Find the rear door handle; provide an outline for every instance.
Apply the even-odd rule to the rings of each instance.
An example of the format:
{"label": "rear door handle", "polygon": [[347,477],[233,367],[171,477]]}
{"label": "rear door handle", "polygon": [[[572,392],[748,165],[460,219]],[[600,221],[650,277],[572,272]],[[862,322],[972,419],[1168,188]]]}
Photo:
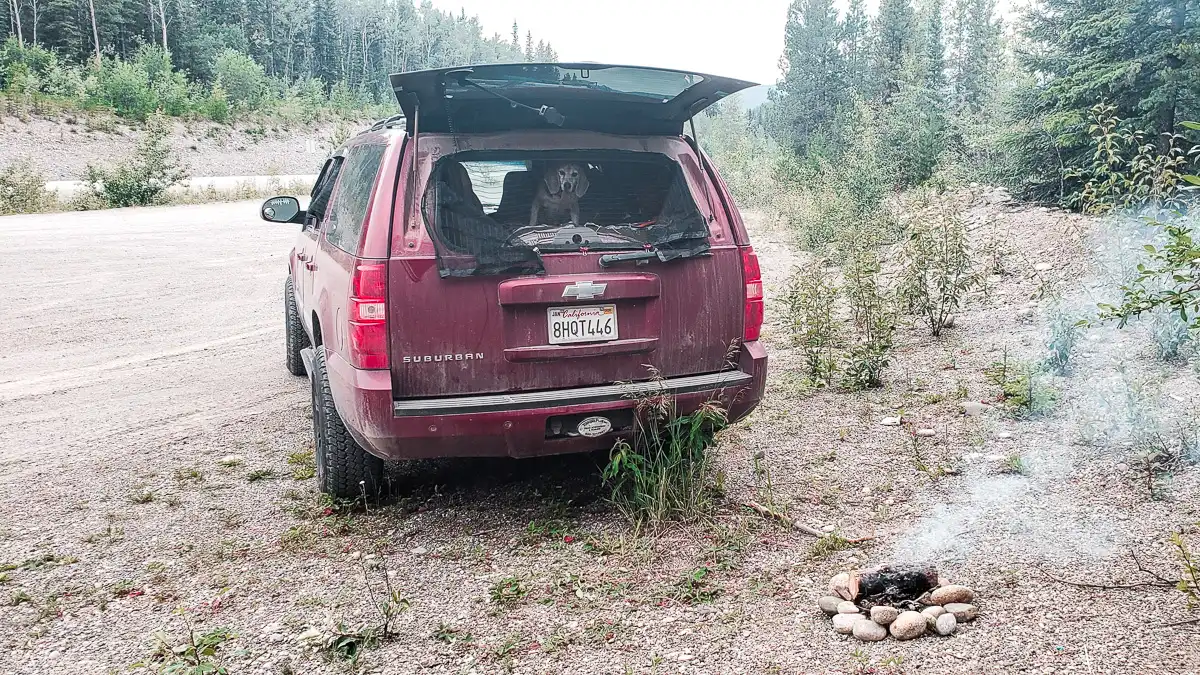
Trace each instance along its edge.
{"label": "rear door handle", "polygon": [[315,262],[311,260],[305,261],[305,266],[308,271],[316,271],[316,266]]}
{"label": "rear door handle", "polygon": [[299,261],[304,262],[308,262],[308,258],[301,252],[297,252],[296,257]]}

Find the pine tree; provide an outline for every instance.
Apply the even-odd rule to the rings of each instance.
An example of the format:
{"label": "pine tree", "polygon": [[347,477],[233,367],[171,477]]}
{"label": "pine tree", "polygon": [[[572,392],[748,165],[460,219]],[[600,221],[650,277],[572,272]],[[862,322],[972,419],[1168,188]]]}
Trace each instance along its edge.
{"label": "pine tree", "polygon": [[322,80],[328,89],[334,83],[342,80],[341,56],[342,52],[340,24],[337,19],[337,10],[333,0],[315,0],[313,6],[312,43],[313,47],[311,70],[313,76]]}
{"label": "pine tree", "polygon": [[956,110],[971,113],[978,111],[995,88],[997,76],[1003,62],[1002,23],[996,15],[996,0],[954,0],[950,13],[950,22],[947,41],[950,55],[949,64],[949,80],[952,104]]}
{"label": "pine tree", "polygon": [[512,26],[512,45],[514,49],[520,50],[521,45],[518,24],[515,19]]}
{"label": "pine tree", "polygon": [[945,50],[943,38],[943,0],[927,0],[920,11],[918,36],[919,48],[914,55],[920,71],[919,76],[924,87],[941,95],[946,85],[945,60]]}
{"label": "pine tree", "polygon": [[531,31],[527,33],[524,54],[525,61],[530,62],[534,61],[535,56],[533,38]]}
{"label": "pine tree", "polygon": [[910,0],[881,0],[874,28],[874,51],[872,69],[872,76],[878,100],[887,104],[900,88],[902,72],[908,57],[914,50],[914,42],[915,24],[914,13]]}
{"label": "pine tree", "polygon": [[[1200,52],[1194,46],[1200,43],[1200,7],[1192,0],[1045,0],[1027,14],[1024,34],[1035,48],[1022,51],[1022,64],[1037,77],[1033,110],[1020,111],[1027,117],[1031,111],[1040,121],[1041,134],[1054,140],[1053,158],[1068,167],[1085,165],[1091,154],[1087,137],[1087,111],[1101,101],[1116,106],[1115,114],[1133,128],[1147,132],[1149,138],[1161,138],[1161,134],[1179,132],[1178,122],[1200,117]],[[1058,186],[1030,185],[1031,193],[1048,194]],[[1056,179],[1052,166],[1042,174]]]}
{"label": "pine tree", "polygon": [[844,58],[846,86],[857,96],[864,99],[869,97],[868,82],[870,67],[870,22],[865,11],[865,0],[851,0],[842,25],[840,48]]}
{"label": "pine tree", "polygon": [[77,0],[47,0],[43,10],[42,25],[39,31],[39,42],[43,45],[73,59],[78,59],[87,52],[87,41],[84,36],[81,7]]}
{"label": "pine tree", "polygon": [[773,104],[773,129],[780,140],[803,152],[820,139],[821,132],[828,131],[837,114],[847,103],[845,63],[838,44],[843,34],[833,0],[794,0],[789,7],[785,31],[785,50],[781,62],[783,76],[777,87],[777,97]]}

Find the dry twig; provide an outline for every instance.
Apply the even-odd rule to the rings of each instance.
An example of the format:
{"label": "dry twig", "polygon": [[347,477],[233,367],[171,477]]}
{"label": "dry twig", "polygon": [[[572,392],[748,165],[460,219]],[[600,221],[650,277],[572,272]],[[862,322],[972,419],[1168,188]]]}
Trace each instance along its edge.
{"label": "dry twig", "polygon": [[[780,522],[791,528],[814,537],[821,538],[827,536],[825,533],[813,528],[794,521],[783,514],[753,501],[741,502],[740,505],[756,512],[763,516]],[[874,539],[874,535],[852,539],[847,539],[846,542],[850,544],[855,544]]]}

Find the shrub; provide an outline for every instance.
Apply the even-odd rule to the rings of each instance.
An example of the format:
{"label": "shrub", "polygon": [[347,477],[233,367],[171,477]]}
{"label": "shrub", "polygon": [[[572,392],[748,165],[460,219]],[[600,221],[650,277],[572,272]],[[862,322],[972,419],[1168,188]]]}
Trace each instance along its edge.
{"label": "shrub", "polygon": [[200,112],[205,116],[215,122],[220,123],[224,123],[228,121],[230,117],[230,105],[227,93],[221,83],[219,82],[214,84],[210,93],[206,100],[200,105]]}
{"label": "shrub", "polygon": [[1044,367],[1059,375],[1065,375],[1082,327],[1081,322],[1068,314],[1061,304],[1057,304],[1050,310],[1049,335],[1047,342],[1047,355],[1043,362]]}
{"label": "shrub", "polygon": [[889,300],[878,281],[879,263],[874,249],[863,248],[852,252],[844,269],[846,295],[849,302],[855,333],[855,340],[843,359],[843,385],[852,391],[881,386],[883,369],[889,364],[895,323],[895,314]]}
{"label": "shrub", "polygon": [[98,103],[113,108],[118,115],[133,119],[144,120],[157,108],[158,102],[157,97],[151,86],[149,74],[135,64],[116,59],[107,61],[101,73],[96,94]]}
{"label": "shrub", "polygon": [[232,105],[248,110],[257,109],[262,103],[267,92],[268,81],[263,68],[247,55],[232,49],[225,49],[217,57],[214,63],[214,70],[216,81],[225,91],[229,101]]}
{"label": "shrub", "polygon": [[28,160],[18,160],[5,167],[0,173],[0,215],[36,213],[44,211],[54,204],[55,197],[45,189],[45,178]]}
{"label": "shrub", "polygon": [[838,289],[829,277],[823,261],[795,270],[789,280],[784,300],[792,334],[793,341],[803,349],[810,381],[817,386],[829,386],[837,369],[836,349],[839,339],[839,326],[834,310]]}
{"label": "shrub", "polygon": [[188,174],[174,155],[167,140],[171,130],[171,121],[160,112],[156,112],[147,119],[144,135],[139,142],[133,157],[109,169],[88,165],[84,180],[88,186],[91,197],[104,206],[109,208],[159,204],[163,203],[168,189],[184,180]]}
{"label": "shrub", "polygon": [[968,248],[965,225],[958,212],[960,206],[950,197],[926,192],[914,201],[906,218],[909,228],[908,238],[902,250],[902,273],[898,293],[905,308],[923,318],[935,337],[952,324],[969,290],[978,285],[979,277],[973,269]]}
{"label": "shrub", "polygon": [[632,522],[655,526],[668,519],[694,517],[707,510],[709,504],[711,468],[708,452],[716,433],[727,424],[726,412],[716,402],[707,402],[691,415],[679,415],[673,397],[662,393],[638,399],[635,409],[635,427],[632,442],[618,441],[603,472],[603,480],[611,489],[611,500]]}
{"label": "shrub", "polygon": [[1009,359],[1006,349],[1002,361],[995,362],[985,369],[985,376],[993,383],[1001,388],[999,399],[1010,414],[1017,417],[1035,417],[1048,411],[1052,406],[1055,399],[1055,393],[1041,382],[1042,373],[1032,365]]}

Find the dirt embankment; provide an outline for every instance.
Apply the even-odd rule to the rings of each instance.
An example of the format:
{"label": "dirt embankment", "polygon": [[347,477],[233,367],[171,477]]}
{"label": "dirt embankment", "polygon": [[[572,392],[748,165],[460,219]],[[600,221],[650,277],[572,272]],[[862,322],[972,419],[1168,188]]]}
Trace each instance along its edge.
{"label": "dirt embankment", "polygon": [[[276,124],[256,124],[220,125],[205,121],[175,121],[171,142],[174,150],[193,176],[237,176],[315,174],[332,146],[330,141],[338,132],[336,125],[328,123],[287,128]],[[109,117],[82,115],[65,115],[55,119],[31,117],[25,120],[9,116],[0,118],[0,168],[20,159],[28,160],[50,181],[80,179],[88,164],[105,165],[119,160],[133,153],[140,131],[137,125],[127,125]],[[345,124],[345,130],[356,131],[367,124]]]}

